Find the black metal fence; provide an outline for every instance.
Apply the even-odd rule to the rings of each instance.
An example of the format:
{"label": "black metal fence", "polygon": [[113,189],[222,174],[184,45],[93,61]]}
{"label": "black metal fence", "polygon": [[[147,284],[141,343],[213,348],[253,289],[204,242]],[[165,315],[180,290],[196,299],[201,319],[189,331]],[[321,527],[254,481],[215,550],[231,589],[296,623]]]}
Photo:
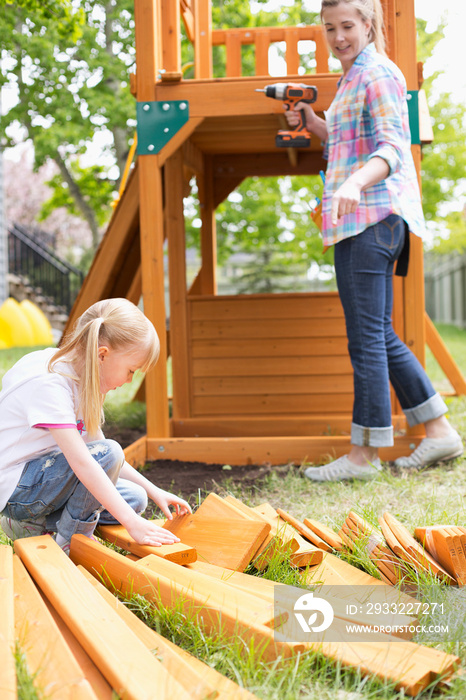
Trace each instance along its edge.
{"label": "black metal fence", "polygon": [[8,246],[9,272],[27,279],[32,288],[40,289],[43,296],[50,299],[53,304],[64,309],[68,314],[83,281],[84,274],[78,269],[57,256],[53,250],[36,237],[31,235],[24,227],[17,224],[8,227]]}

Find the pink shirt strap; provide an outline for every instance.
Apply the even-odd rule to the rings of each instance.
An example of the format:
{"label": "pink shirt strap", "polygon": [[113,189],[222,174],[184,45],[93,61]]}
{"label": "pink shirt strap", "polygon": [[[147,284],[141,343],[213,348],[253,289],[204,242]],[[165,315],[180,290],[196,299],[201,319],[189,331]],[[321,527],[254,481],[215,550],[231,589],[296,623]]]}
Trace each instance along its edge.
{"label": "pink shirt strap", "polygon": [[76,430],[76,424],[36,424],[32,427],[36,428],[49,429],[64,429],[75,428]]}

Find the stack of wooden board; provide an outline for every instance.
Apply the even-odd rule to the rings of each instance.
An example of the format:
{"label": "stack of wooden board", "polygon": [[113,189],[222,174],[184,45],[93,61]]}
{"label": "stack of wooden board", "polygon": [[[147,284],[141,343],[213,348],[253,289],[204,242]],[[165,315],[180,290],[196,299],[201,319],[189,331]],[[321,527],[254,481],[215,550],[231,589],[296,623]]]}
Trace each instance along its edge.
{"label": "stack of wooden board", "polygon": [[[364,673],[391,681],[408,695],[415,695],[432,683],[451,678],[456,672],[459,662],[457,657],[402,639],[395,640],[382,632],[369,631],[370,620],[360,621],[368,626],[365,641],[353,642],[346,629],[347,621],[344,616],[344,601],[334,600],[336,628],[340,641],[326,641],[325,636],[314,642],[295,642],[285,634],[288,616],[279,611],[271,615],[276,585],[286,589],[291,606],[296,599],[296,589],[249,575],[197,561],[184,567],[153,555],[134,561],[80,535],[72,537],[71,558],[112,590],[118,589],[122,594],[130,592],[144,595],[157,605],[183,605],[193,613],[204,595],[204,604],[197,609],[199,622],[209,631],[218,631],[220,623],[224,633],[240,635],[248,646],[252,645],[261,652],[262,658],[270,660],[308,650],[319,651],[333,662],[360,669]],[[230,591],[224,596],[222,614],[215,616],[215,607],[223,591]],[[382,589],[394,595],[396,590],[373,578]],[[232,625],[231,611],[236,605],[237,623]],[[351,579],[346,571],[346,583]],[[228,601],[237,601],[232,605],[228,605]],[[324,557],[334,556],[325,552]],[[355,569],[348,564],[347,569]],[[322,563],[313,568],[319,569]]]}
{"label": "stack of wooden board", "polygon": [[358,546],[362,546],[376,566],[380,574],[383,581],[393,585],[403,580],[406,570],[402,562],[390,549],[387,545],[382,533],[374,527],[365,519],[358,515],[354,511],[350,511],[339,533],[340,537],[352,551]]}
{"label": "stack of wooden board", "polygon": [[116,695],[134,700],[154,697],[154,687],[157,698],[211,700],[215,698],[253,700],[254,696],[149,628],[100,583],[71,561],[48,535],[15,541],[14,550],[6,545],[0,547],[0,649],[1,653],[0,682],[2,700],[13,700],[17,697],[13,651],[17,638],[36,688],[48,696],[84,700],[110,700]]}
{"label": "stack of wooden board", "polygon": [[459,586],[466,586],[466,527],[447,525],[416,527],[414,534],[417,539],[429,553],[456,581]]}
{"label": "stack of wooden board", "polygon": [[[210,520],[213,524],[218,520],[233,520],[258,524],[267,525],[267,533],[265,537],[251,553],[250,560],[258,570],[263,570],[274,557],[288,557],[291,564],[298,567],[302,567],[318,563],[322,558],[322,551],[302,538],[300,534],[288,525],[268,503],[255,508],[250,508],[241,501],[231,496],[221,497],[211,492],[203,502],[192,518],[193,520],[202,518],[204,523]],[[217,557],[213,556],[209,559],[205,558],[209,563],[220,564]],[[164,526],[173,527],[169,522]],[[201,550],[197,547],[199,557]],[[224,565],[228,568],[237,568]]]}
{"label": "stack of wooden board", "polygon": [[414,570],[427,572],[444,582],[451,585],[456,585],[456,580],[419,544],[406,528],[394,516],[386,511],[379,520],[379,522],[382,532],[390,548],[394,553],[397,556]]}

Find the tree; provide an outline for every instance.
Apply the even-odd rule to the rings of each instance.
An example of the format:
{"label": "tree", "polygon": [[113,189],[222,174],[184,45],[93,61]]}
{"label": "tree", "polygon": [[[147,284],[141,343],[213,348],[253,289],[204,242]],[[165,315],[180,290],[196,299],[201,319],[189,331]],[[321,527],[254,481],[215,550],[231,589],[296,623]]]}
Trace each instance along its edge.
{"label": "tree", "polygon": [[[92,233],[94,248],[99,240],[99,227],[110,212],[111,197],[125,163],[130,139],[135,129],[135,104],[128,88],[128,74],[135,61],[133,29],[132,0],[105,1],[85,0],[76,8],[63,1],[55,6],[63,11],[58,17],[51,2],[43,3],[26,0],[23,4],[8,7],[2,14],[0,22],[0,42],[4,48],[1,84],[10,83],[16,85],[18,101],[1,119],[2,130],[7,133],[7,145],[13,145],[17,139],[10,127],[21,126],[24,133],[20,140],[30,139],[33,144],[36,169],[50,159],[56,163],[61,176],[50,181],[54,191],[54,204],[67,206],[86,220]],[[83,155],[94,146],[97,136],[107,135],[107,144],[103,149],[102,160],[107,160],[107,166],[83,165]],[[105,212],[106,217],[99,217],[99,212]]]}

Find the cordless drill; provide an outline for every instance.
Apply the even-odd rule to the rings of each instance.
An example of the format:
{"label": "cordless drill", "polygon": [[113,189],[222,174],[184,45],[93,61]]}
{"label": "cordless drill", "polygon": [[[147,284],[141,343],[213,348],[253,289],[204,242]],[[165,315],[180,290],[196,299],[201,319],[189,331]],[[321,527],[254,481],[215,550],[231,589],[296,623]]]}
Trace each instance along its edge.
{"label": "cordless drill", "polygon": [[[285,83],[277,83],[266,86],[264,89],[255,89],[259,92],[263,92],[265,96],[284,101],[286,111],[291,109],[293,105],[299,102],[304,102],[310,104],[315,102],[317,98],[317,88],[314,86],[309,86],[305,84]],[[298,112],[300,120],[297,126],[291,130],[279,130],[276,137],[276,147],[282,147],[302,148],[310,146],[310,135],[306,127],[305,113],[302,109]]]}

